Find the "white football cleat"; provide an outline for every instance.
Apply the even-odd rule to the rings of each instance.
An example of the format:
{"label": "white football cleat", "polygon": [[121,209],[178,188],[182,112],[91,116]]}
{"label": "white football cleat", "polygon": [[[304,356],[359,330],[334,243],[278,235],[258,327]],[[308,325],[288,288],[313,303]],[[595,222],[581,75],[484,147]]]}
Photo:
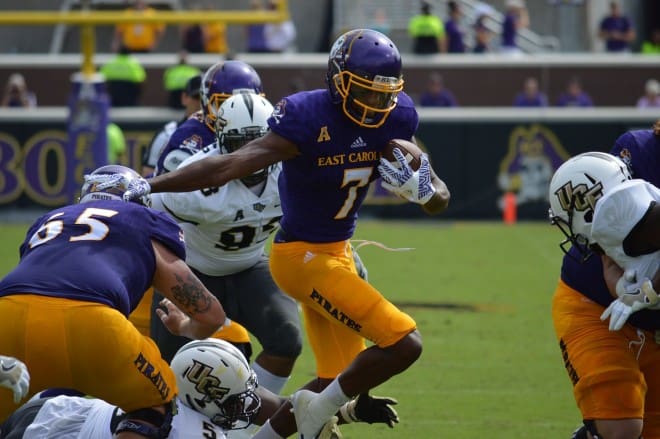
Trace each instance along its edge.
{"label": "white football cleat", "polygon": [[[292,410],[296,422],[299,439],[319,439],[319,435],[324,426],[332,417],[337,410],[334,406],[323,407],[323,401],[318,400],[319,394],[305,389],[296,392],[291,396]],[[329,438],[333,436],[326,436]]]}

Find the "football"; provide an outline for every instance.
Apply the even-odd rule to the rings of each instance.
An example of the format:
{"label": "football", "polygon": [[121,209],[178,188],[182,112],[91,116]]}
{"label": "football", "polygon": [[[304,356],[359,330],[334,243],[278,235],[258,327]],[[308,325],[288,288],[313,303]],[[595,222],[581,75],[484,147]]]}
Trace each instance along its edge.
{"label": "football", "polygon": [[418,170],[421,164],[421,160],[420,158],[423,152],[418,146],[409,140],[399,139],[391,139],[387,144],[382,152],[382,156],[392,163],[398,166],[398,163],[393,153],[393,148],[399,148],[409,164],[414,171]]}

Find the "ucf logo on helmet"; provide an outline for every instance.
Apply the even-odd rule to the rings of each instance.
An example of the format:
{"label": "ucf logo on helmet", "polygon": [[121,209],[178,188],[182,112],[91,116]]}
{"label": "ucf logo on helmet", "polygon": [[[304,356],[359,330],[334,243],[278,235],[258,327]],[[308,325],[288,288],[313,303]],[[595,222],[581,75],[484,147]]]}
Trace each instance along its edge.
{"label": "ucf logo on helmet", "polygon": [[594,209],[596,201],[603,196],[603,187],[601,182],[598,182],[589,188],[584,184],[573,186],[570,181],[558,189],[555,193],[563,210],[570,212],[572,210],[581,212]]}
{"label": "ucf logo on helmet", "polygon": [[229,388],[220,386],[221,382],[217,377],[211,375],[212,367],[209,366],[196,360],[193,360],[193,366],[188,369],[185,376],[186,379],[195,385],[195,389],[200,393],[205,395],[202,401],[196,400],[201,406],[214,400],[223,398],[230,390]]}

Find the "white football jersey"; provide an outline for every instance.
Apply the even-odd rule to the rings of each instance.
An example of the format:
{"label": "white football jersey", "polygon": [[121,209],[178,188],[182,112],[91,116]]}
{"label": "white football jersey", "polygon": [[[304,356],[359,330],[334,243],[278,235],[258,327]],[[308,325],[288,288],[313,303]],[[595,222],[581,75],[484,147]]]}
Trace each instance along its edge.
{"label": "white football jersey", "polygon": [[[50,399],[44,404],[31,424],[25,431],[23,437],[33,439],[113,439],[110,427],[112,419],[116,414],[123,413],[116,407],[100,399],[63,396],[59,396]],[[176,400],[178,410],[172,421],[172,430],[167,438],[174,439],[191,439],[208,438],[227,439],[224,430],[211,422],[206,416],[188,407]]]}
{"label": "white football jersey", "polygon": [[[239,272],[249,268],[258,262],[263,254],[265,245],[270,235],[277,229],[282,213],[277,182],[281,169],[281,164],[279,163],[271,169],[262,192],[259,196],[239,180],[233,180],[221,187],[181,193],[160,193],[152,195],[152,207],[169,213],[180,225],[184,232],[186,248],[186,264],[209,276],[223,276]],[[187,159],[179,167],[184,166],[212,155],[221,154],[216,146],[208,146]]]}
{"label": "white football jersey", "polygon": [[591,233],[593,239],[623,270],[636,269],[638,279],[643,277],[652,278],[660,267],[660,250],[650,254],[632,257],[626,254],[623,248],[623,242],[626,237],[644,216],[653,201],[660,201],[660,189],[648,182],[638,179],[634,179],[621,184],[598,200],[595,207]]}

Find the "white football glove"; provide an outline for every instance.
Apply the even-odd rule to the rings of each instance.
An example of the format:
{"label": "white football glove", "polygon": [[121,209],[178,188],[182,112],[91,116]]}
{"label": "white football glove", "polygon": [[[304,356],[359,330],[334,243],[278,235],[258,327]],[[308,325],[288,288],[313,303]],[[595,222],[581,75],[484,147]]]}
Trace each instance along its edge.
{"label": "white football glove", "polygon": [[609,317],[609,330],[616,331],[622,328],[631,314],[643,309],[654,307],[660,303],[660,297],[654,289],[650,280],[646,277],[637,282],[635,270],[627,270],[619,280],[616,286],[616,292],[619,297],[609,305],[601,315],[600,319],[604,321]]}
{"label": "white football glove", "polygon": [[95,183],[98,190],[103,190],[119,186],[125,181],[125,177],[119,174],[85,174],[84,179],[85,183]]}
{"label": "white football glove", "polygon": [[13,399],[15,404],[18,404],[27,394],[29,387],[30,378],[27,367],[23,362],[15,358],[6,356],[0,356],[0,386],[8,388],[13,391]]}
{"label": "white football glove", "polygon": [[394,148],[393,153],[400,167],[398,167],[385,158],[381,157],[378,169],[382,179],[382,186],[386,189],[412,202],[423,205],[430,200],[436,191],[435,187],[431,181],[431,169],[427,154],[422,154],[420,158],[421,162],[419,169],[415,171],[412,169],[399,148]]}
{"label": "white football glove", "polygon": [[123,201],[129,201],[139,199],[150,194],[151,192],[151,187],[149,183],[146,179],[142,178],[137,178],[130,181],[128,185],[126,190],[123,195]]}

